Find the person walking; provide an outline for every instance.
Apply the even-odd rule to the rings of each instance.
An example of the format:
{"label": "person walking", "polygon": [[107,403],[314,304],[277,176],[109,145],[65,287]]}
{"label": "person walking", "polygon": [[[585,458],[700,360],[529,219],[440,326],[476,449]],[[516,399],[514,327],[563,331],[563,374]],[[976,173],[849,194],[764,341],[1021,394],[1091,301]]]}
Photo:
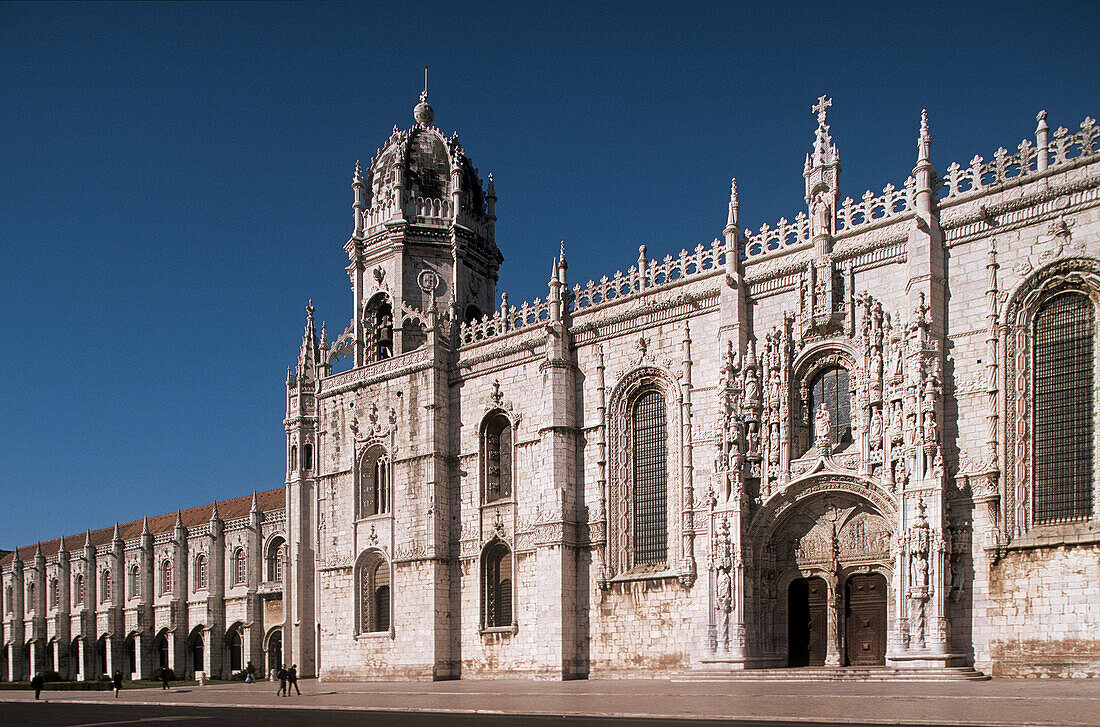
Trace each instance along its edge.
{"label": "person walking", "polygon": [[31,680],[30,684],[35,693],[35,700],[38,700],[44,685],[44,678],[39,671]]}
{"label": "person walking", "polygon": [[245,683],[250,684],[254,683],[255,679],[254,675],[255,673],[255,668],[252,662],[248,661],[244,671],[245,671]]}
{"label": "person walking", "polygon": [[120,691],[122,687],[122,675],[120,671],[116,670],[113,675],[112,679],[112,683],[113,689],[115,693],[115,698],[118,698]]}
{"label": "person walking", "polygon": [[285,664],[281,664],[277,672],[276,676],[279,681],[279,686],[277,692],[277,696],[287,696],[287,686],[288,672],[285,667]]}
{"label": "person walking", "polygon": [[[288,671],[288,684],[294,687],[298,696],[302,694],[301,693],[298,687],[297,668],[295,663]],[[289,696],[289,686],[287,689],[287,696]]]}
{"label": "person walking", "polygon": [[162,690],[170,690],[169,678],[171,674],[168,667],[163,667],[161,671],[162,679]]}

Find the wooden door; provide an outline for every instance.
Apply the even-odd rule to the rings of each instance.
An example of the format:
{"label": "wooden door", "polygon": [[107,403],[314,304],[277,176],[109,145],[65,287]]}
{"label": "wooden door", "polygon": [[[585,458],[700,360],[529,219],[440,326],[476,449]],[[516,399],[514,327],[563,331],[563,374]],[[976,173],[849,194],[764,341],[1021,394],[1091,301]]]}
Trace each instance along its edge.
{"label": "wooden door", "polygon": [[827,590],[825,582],[820,578],[809,578],[793,580],[789,592],[788,622],[789,628],[789,665],[793,667],[804,666],[824,666],[826,646]]}
{"label": "wooden door", "polygon": [[845,616],[847,665],[855,666],[877,666],[885,664],[886,639],[887,581],[881,574],[853,575],[846,583],[846,611]]}

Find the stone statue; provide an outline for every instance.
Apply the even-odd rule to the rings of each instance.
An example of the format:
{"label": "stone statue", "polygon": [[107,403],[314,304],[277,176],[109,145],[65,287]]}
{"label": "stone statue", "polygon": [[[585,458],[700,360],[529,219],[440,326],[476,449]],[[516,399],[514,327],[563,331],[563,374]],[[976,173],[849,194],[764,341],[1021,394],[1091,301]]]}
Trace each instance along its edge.
{"label": "stone statue", "polygon": [[815,442],[827,453],[831,443],[831,417],[827,406],[823,402],[816,413],[814,428]]}
{"label": "stone statue", "polygon": [[830,230],[829,227],[829,208],[822,195],[818,194],[815,199],[812,210],[812,235],[828,234]]}
{"label": "stone statue", "polygon": [[746,374],[745,387],[745,404],[750,407],[758,405],[759,401],[759,383],[754,369],[749,368]]}
{"label": "stone statue", "polygon": [[934,412],[929,411],[924,413],[923,430],[924,438],[926,443],[934,443],[936,440],[936,435],[935,416]]}
{"label": "stone statue", "polygon": [[881,410],[875,406],[871,419],[869,430],[870,445],[872,449],[879,449],[882,445],[882,433],[883,431]]}
{"label": "stone statue", "polygon": [[778,369],[773,369],[770,380],[771,396],[771,404],[778,407],[781,397],[781,378]]}
{"label": "stone statue", "polygon": [[716,599],[718,622],[719,638],[723,651],[729,651],[729,633],[730,615],[732,608],[732,581],[729,571],[725,569],[719,569],[716,584]]}

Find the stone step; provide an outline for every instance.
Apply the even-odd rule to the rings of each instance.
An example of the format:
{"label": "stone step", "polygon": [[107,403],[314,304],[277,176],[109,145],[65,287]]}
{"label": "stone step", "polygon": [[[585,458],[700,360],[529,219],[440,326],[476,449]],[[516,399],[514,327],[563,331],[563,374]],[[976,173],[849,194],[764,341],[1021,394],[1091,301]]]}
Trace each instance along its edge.
{"label": "stone step", "polygon": [[903,669],[888,667],[816,667],[745,669],[725,669],[707,665],[673,678],[673,681],[694,682],[705,681],[755,682],[778,681],[820,681],[824,682],[847,681],[937,682],[954,681],[985,681],[991,678],[969,666],[956,667]]}

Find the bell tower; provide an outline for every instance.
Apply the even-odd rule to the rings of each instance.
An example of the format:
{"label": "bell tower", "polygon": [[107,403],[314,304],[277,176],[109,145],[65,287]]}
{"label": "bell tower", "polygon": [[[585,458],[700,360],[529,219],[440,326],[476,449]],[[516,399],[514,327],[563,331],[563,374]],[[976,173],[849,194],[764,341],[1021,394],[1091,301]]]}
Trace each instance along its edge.
{"label": "bell tower", "polygon": [[357,161],[352,185],[354,192],[354,232],[345,246],[350,262],[347,268],[354,292],[352,325],[338,341],[340,351],[354,346],[354,366],[360,366],[417,348],[425,342],[424,314],[430,309],[448,312],[455,322],[480,317],[495,308],[495,285],[503,258],[494,241],[496,198],[491,174],[485,187],[454,133],[448,138],[433,124],[435,112],[428,103],[426,87],[414,109],[415,125],[405,130],[394,129],[365,171]]}

